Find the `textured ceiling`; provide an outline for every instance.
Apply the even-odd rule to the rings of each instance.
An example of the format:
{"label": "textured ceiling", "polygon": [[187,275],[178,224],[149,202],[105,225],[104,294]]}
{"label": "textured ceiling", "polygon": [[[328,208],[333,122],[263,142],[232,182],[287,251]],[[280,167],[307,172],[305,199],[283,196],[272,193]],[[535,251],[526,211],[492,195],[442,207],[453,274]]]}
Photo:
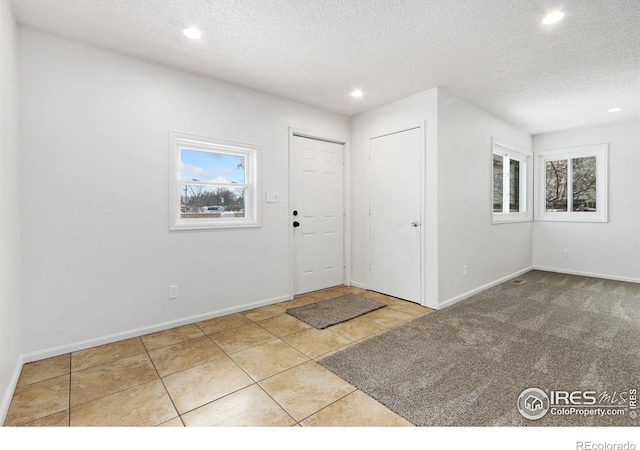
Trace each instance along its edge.
{"label": "textured ceiling", "polygon": [[[217,78],[348,115],[356,114],[438,85],[533,134],[640,118],[640,0],[11,0],[18,23],[121,52]],[[549,26],[541,25],[542,16],[555,8],[566,11],[565,21]],[[199,41],[190,41],[181,34],[187,26],[200,27],[204,37]],[[356,87],[366,92],[362,99],[352,99],[348,93]],[[613,115],[606,110],[617,105],[625,109]]]}

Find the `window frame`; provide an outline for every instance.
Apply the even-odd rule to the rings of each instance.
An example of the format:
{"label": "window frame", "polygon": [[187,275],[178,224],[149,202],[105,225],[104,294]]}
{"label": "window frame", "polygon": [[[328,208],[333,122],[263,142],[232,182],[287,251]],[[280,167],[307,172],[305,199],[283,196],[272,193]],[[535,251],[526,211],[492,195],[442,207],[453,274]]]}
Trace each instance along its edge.
{"label": "window frame", "polygon": [[[241,143],[194,135],[173,131],[169,131],[169,177],[170,193],[169,198],[170,230],[225,229],[260,227],[261,210],[259,199],[261,195],[258,173],[260,169],[260,147],[251,144]],[[227,217],[191,218],[185,219],[181,217],[181,189],[183,184],[211,187],[245,188],[245,217]],[[216,182],[185,180],[180,178],[181,149],[217,153],[222,153],[243,156],[245,160],[245,182],[241,184]]]}
{"label": "window frame", "polygon": [[[500,143],[492,139],[491,158],[491,204],[492,224],[512,223],[523,222],[529,222],[533,220],[532,208],[530,204],[530,180],[532,152],[527,150],[517,148]],[[503,157],[503,212],[493,212],[494,198],[494,175],[493,168],[494,154]],[[510,163],[511,159],[520,162],[520,184],[519,188],[520,208],[520,212],[511,212],[509,207],[510,203]],[[508,205],[507,212],[504,212],[504,205]]]}
{"label": "window frame", "polygon": [[[536,165],[535,169],[537,174],[535,178],[537,199],[535,221],[575,222],[597,222],[604,223],[608,222],[608,144],[595,144],[584,146],[546,150],[535,153]],[[546,210],[546,161],[568,160],[588,157],[596,157],[596,202],[597,208],[596,212],[572,211],[573,201],[573,171],[568,170],[567,179],[567,211],[556,211],[550,212]],[[568,168],[573,166],[568,163]]]}

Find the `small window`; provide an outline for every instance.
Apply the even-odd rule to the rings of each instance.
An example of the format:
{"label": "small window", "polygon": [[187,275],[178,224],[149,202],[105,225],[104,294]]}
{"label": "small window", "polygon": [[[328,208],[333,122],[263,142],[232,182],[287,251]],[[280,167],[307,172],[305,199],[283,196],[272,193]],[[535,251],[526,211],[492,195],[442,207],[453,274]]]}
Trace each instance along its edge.
{"label": "small window", "polygon": [[248,227],[259,226],[257,198],[257,168],[258,148],[248,144],[235,143],[171,132],[170,137],[171,181],[170,230],[189,229]]}
{"label": "small window", "polygon": [[492,173],[493,223],[525,221],[531,220],[531,215],[527,203],[527,176],[528,164],[530,157],[522,151],[518,151],[493,142],[492,162],[493,160]]}
{"label": "small window", "polygon": [[537,162],[538,174],[537,178],[539,198],[537,205],[536,220],[561,221],[607,222],[607,204],[606,200],[607,174],[607,163],[608,145],[595,145],[566,149],[545,151],[537,154]]}

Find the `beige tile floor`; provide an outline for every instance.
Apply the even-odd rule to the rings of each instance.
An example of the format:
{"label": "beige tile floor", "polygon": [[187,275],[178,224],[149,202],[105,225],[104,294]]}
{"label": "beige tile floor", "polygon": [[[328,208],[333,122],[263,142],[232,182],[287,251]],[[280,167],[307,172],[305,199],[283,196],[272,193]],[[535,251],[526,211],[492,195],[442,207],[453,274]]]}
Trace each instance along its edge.
{"label": "beige tile floor", "polygon": [[[27,364],[23,368],[4,426],[170,426],[411,426],[405,420],[317,363],[321,358],[430,312],[427,308],[380,294],[351,287],[338,287],[301,296],[289,301],[204,321]],[[387,303],[386,307],[323,330],[318,330],[287,314],[286,309],[335,297],[347,293],[356,293]]]}

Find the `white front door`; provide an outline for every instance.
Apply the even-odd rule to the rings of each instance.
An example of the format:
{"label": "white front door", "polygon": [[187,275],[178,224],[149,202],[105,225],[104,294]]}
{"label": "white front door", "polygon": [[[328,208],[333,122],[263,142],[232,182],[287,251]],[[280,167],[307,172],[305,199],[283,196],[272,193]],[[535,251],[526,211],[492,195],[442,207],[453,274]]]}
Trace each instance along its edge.
{"label": "white front door", "polygon": [[296,295],[344,284],[344,213],[343,174],[344,146],[340,144],[296,136],[292,136],[291,151],[292,173],[292,207],[290,222],[293,227],[294,263],[294,294]]}
{"label": "white front door", "polygon": [[421,128],[416,128],[370,139],[370,258],[369,289],[403,299],[421,303],[421,148]]}

